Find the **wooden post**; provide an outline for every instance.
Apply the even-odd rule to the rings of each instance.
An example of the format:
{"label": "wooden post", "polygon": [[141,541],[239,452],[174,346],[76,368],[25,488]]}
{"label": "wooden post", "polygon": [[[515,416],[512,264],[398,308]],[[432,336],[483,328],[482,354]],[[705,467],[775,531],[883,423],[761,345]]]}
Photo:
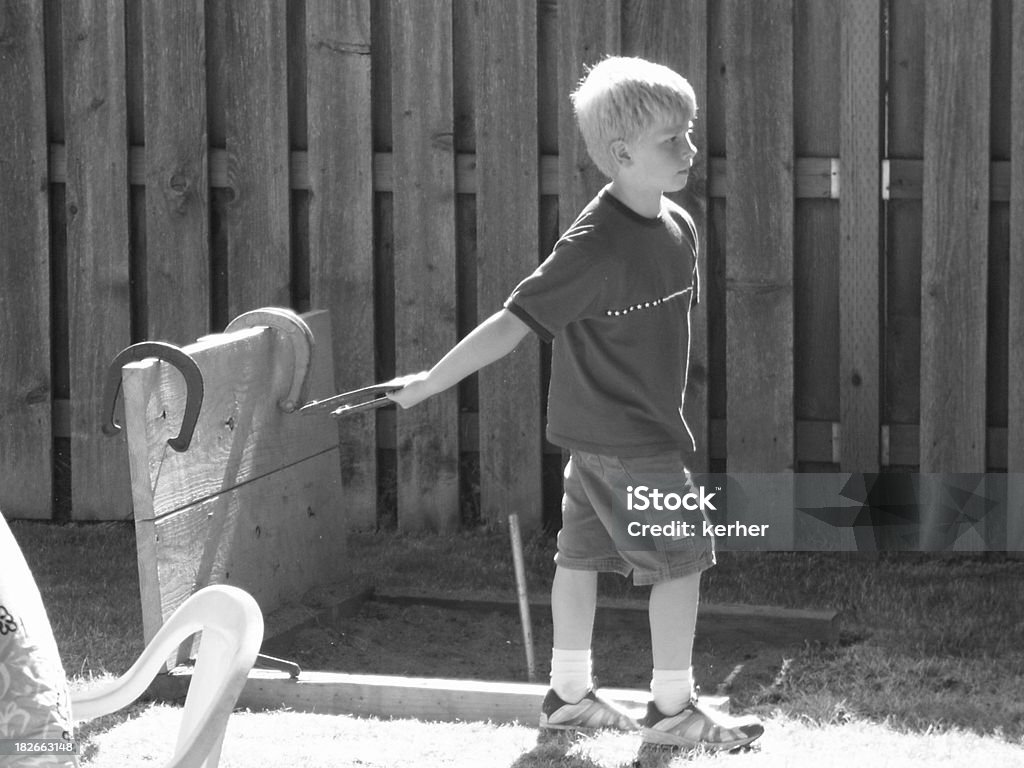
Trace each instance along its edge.
{"label": "wooden post", "polygon": [[51,512],[52,466],[50,340],[50,254],[43,12],[42,0],[36,2],[6,3],[0,9],[4,51],[0,58],[0,146],[5,148],[2,163],[4,180],[0,186],[0,290],[0,350],[4,350],[0,376],[0,508],[7,517],[49,519]]}
{"label": "wooden post", "polygon": [[[394,156],[394,229],[396,369],[404,374],[432,366],[456,341],[455,242],[455,165],[453,138],[452,75],[452,17],[450,0],[429,5],[413,0],[398,0],[392,4],[392,105]],[[458,432],[456,392],[454,388],[398,415],[398,526],[401,531],[456,529],[459,525],[458,490]]]}
{"label": "wooden post", "polygon": [[[518,282],[534,271],[538,263],[539,157],[537,143],[536,4],[508,3],[482,3],[477,5],[476,92],[477,96],[476,141],[477,173],[477,315],[481,320],[498,310]],[[531,333],[511,355],[479,371],[479,433],[482,518],[488,522],[504,525],[511,513],[518,512],[524,528],[539,528],[542,522],[540,361],[537,338]]]}
{"label": "wooden post", "polygon": [[[335,380],[340,391],[349,391],[374,381],[376,374],[374,301],[373,244],[373,198],[370,57],[370,9],[368,0],[315,0],[306,5],[306,18],[309,187],[310,285],[312,306],[330,309],[333,325]],[[363,414],[338,423],[342,482],[350,507],[350,523],[354,528],[371,529],[376,525],[377,498],[376,423],[375,414]]]}
{"label": "wooden post", "polygon": [[126,125],[124,4],[110,0],[86,0],[62,6],[66,161],[66,184],[71,457],[73,517],[78,520],[128,518],[131,513],[127,465],[123,439],[107,439],[99,430],[106,366],[130,341],[128,158]]}

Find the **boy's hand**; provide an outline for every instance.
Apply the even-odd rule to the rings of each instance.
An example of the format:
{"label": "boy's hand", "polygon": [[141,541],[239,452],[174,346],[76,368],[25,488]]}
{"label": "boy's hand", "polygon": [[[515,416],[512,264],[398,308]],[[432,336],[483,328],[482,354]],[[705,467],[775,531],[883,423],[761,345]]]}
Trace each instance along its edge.
{"label": "boy's hand", "polygon": [[430,397],[433,393],[428,387],[426,383],[428,372],[424,371],[395,378],[387,383],[391,385],[401,386],[401,389],[387,393],[387,397],[404,409],[407,409]]}

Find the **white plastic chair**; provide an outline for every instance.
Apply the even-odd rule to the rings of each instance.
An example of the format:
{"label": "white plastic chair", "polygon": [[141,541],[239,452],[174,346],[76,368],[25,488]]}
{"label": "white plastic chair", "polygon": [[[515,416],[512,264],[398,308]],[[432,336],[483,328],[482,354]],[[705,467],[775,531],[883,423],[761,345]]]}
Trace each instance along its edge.
{"label": "white plastic chair", "polygon": [[90,720],[119,710],[135,701],[146,689],[181,643],[197,632],[202,632],[199,650],[185,702],[175,753],[166,768],[216,768],[219,761],[227,721],[244,686],[262,643],[264,628],[262,613],[253,597],[241,589],[225,585],[214,585],[202,589],[191,596],[169,617],[132,667],[118,679],[94,690],[78,692],[71,696],[73,718],[77,721]]}

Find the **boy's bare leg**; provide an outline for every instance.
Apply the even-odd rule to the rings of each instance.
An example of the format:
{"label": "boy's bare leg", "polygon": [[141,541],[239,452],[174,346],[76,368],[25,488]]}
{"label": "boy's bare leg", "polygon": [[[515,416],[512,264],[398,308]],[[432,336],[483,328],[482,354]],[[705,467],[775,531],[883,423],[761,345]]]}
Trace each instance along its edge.
{"label": "boy's bare leg", "polygon": [[597,572],[569,569],[556,566],[552,590],[553,644],[555,648],[565,650],[589,650],[591,646],[596,604],[597,582]]}
{"label": "boy's bare leg", "polygon": [[597,573],[557,567],[552,588],[553,642],[551,669],[551,687],[562,700],[571,703],[579,701],[592,687],[592,673],[591,642],[596,605]]}
{"label": "boy's bare leg", "polygon": [[554,630],[551,670],[551,689],[543,701],[540,721],[541,731],[589,731],[605,728],[627,731],[636,731],[639,725],[627,712],[600,697],[594,692],[591,664],[591,643],[596,605],[597,573],[557,567],[552,589],[552,610]]}
{"label": "boy's bare leg", "polygon": [[650,617],[654,663],[651,688],[653,701],[648,705],[647,715],[642,722],[642,740],[644,744],[690,749],[699,746],[709,750],[732,749],[750,744],[764,733],[763,725],[754,717],[739,718],[702,707],[693,695],[692,652],[699,594],[700,573],[656,585],[652,590],[650,600]]}
{"label": "boy's bare leg", "polygon": [[652,679],[652,692],[655,702],[663,712],[671,714],[680,711],[692,697],[692,655],[699,597],[700,572],[652,586],[649,602],[649,610],[654,668]]}

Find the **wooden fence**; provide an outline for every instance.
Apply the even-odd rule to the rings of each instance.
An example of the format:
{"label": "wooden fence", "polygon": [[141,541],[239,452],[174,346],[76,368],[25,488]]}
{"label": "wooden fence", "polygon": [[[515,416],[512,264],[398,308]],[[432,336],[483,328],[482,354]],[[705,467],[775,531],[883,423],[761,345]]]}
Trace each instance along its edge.
{"label": "wooden fence", "polygon": [[[610,53],[643,54],[687,74],[702,106],[696,129],[700,154],[683,200],[697,219],[702,239],[705,295],[696,319],[690,415],[699,430],[701,468],[735,471],[1024,471],[1024,0],[576,0],[507,2],[495,0],[141,0],[13,0],[0,5],[0,504],[7,516],[49,518],[58,510],[76,520],[130,518],[125,442],[99,434],[100,397],[106,366],[123,346],[147,338],[186,344],[246,310],[271,305],[332,311],[336,385],[343,390],[427,366],[500,303],[601,183],[583,151],[565,98],[587,65]],[[493,522],[516,510],[528,524],[557,514],[561,455],[542,438],[547,351],[531,338],[512,357],[420,407],[340,422],[341,479],[358,528],[396,519],[401,530],[459,527],[470,499],[479,505],[472,517]]]}

